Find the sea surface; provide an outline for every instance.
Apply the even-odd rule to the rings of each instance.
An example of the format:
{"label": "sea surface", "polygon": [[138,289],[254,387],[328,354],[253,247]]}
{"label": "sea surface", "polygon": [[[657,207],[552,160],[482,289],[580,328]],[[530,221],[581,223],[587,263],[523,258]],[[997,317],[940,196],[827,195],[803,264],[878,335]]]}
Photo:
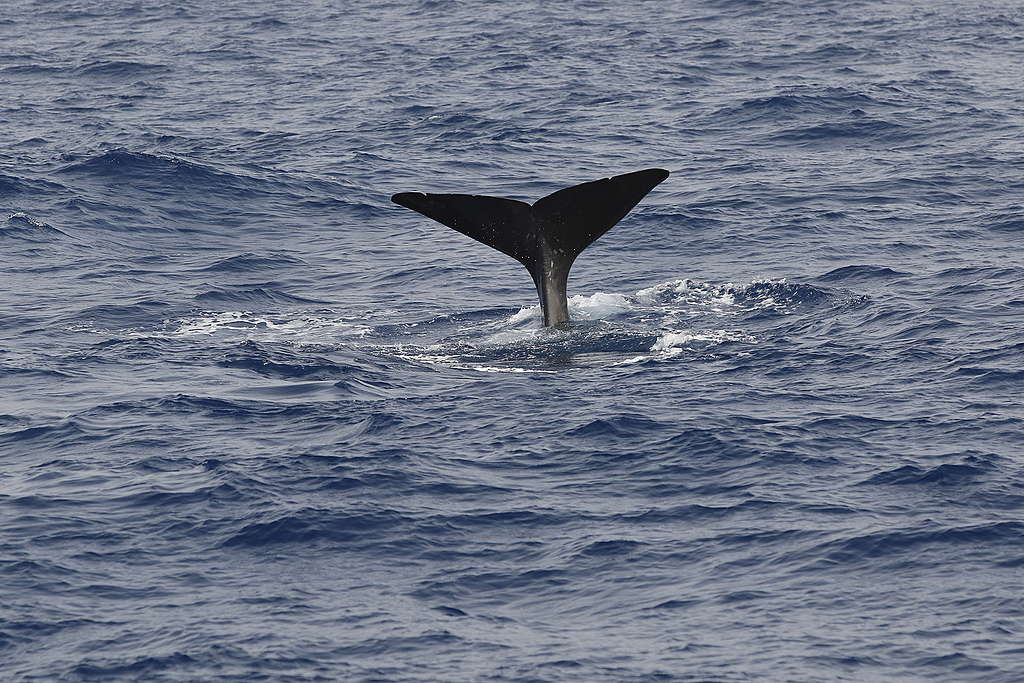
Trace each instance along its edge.
{"label": "sea surface", "polygon": [[[586,0],[574,2],[396,1],[7,0],[0,15],[0,676],[3,681],[793,681],[1021,681],[1024,675],[1024,6],[1017,1]],[[389,201],[395,191],[460,192],[534,200],[565,186],[651,167],[673,172],[632,213],[580,257],[570,279],[572,327],[544,330],[530,275],[514,260]]]}

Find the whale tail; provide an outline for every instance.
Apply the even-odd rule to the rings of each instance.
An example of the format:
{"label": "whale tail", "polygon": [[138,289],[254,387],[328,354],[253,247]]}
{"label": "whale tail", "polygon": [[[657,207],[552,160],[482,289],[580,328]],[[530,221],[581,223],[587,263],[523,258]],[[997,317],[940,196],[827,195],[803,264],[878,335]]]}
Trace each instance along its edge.
{"label": "whale tail", "polygon": [[568,321],[566,289],[568,273],[577,256],[589,245],[614,226],[656,186],[668,177],[669,172],[662,169],[648,169],[565,188],[543,198],[531,205],[521,201],[477,195],[451,194],[398,193],[392,196],[393,202],[418,212],[506,254],[522,263],[531,274],[538,291],[546,326],[557,325]]}

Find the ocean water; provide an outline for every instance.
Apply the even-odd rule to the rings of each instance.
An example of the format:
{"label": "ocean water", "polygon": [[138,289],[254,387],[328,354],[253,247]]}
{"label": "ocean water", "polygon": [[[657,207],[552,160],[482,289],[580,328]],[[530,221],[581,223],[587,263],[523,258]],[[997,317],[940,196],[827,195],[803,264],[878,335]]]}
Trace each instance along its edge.
{"label": "ocean water", "polygon": [[[0,675],[4,681],[1024,681],[1024,79],[1024,9],[1018,1],[699,1],[576,2],[128,0],[8,0],[0,14]],[[511,259],[388,201],[395,191],[466,192],[534,200],[564,186],[652,166],[673,174],[578,260],[570,280],[572,328],[543,330],[530,275]]]}

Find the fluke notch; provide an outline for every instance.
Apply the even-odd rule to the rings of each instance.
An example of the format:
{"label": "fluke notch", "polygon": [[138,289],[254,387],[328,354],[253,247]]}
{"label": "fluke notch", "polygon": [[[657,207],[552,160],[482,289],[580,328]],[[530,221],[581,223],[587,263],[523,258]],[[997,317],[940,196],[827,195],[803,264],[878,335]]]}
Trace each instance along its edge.
{"label": "fluke notch", "polygon": [[528,269],[537,288],[546,326],[555,326],[569,321],[566,288],[569,271],[577,256],[589,245],[614,226],[656,186],[670,175],[664,169],[648,169],[565,188],[543,198],[531,205],[521,201],[478,195],[449,194],[400,193],[392,196],[392,201],[417,212],[471,237],[516,259]]}

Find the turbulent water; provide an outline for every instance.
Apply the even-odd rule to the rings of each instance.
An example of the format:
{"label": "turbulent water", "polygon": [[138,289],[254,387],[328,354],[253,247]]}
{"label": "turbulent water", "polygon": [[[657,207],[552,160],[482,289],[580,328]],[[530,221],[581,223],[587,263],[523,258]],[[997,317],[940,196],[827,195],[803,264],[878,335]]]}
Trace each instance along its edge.
{"label": "turbulent water", "polygon": [[[836,1],[325,2],[9,0],[0,16],[0,387],[0,672],[6,681],[1024,681],[1024,146],[1024,7],[1014,2]],[[529,273],[507,257],[388,201],[394,191],[467,192],[534,200],[564,186],[649,167],[669,168],[673,175],[578,260],[570,280],[571,329],[544,330]]]}

